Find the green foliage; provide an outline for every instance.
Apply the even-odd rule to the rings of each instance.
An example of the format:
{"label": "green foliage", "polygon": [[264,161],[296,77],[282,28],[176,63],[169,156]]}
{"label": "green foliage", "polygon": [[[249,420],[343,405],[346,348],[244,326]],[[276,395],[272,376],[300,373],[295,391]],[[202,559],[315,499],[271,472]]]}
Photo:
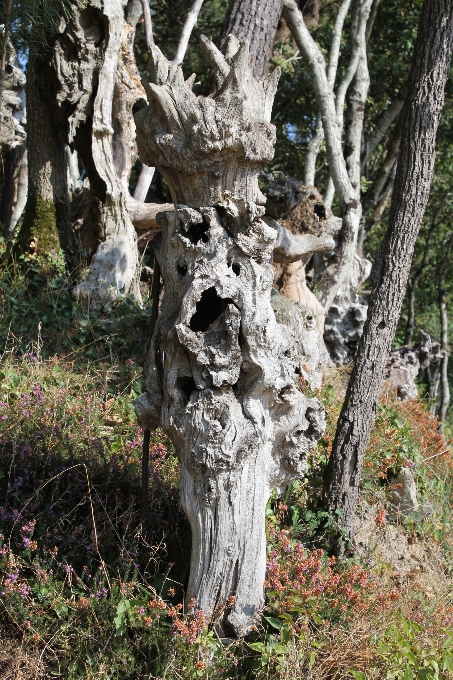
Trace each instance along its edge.
{"label": "green foliage", "polygon": [[385,676],[385,680],[435,680],[450,677],[453,670],[453,654],[452,650],[453,636],[453,631],[443,631],[442,640],[422,637],[423,626],[402,616],[387,628],[382,637],[378,637],[378,645],[377,652],[384,662],[387,668]]}
{"label": "green foliage", "polygon": [[[23,56],[31,50],[41,54],[47,47],[50,35],[60,23],[62,18],[68,22],[73,16],[73,8],[70,0],[10,0],[4,0],[0,6],[0,22],[7,25],[6,37],[16,51]],[[0,46],[1,51],[5,51],[5,31]]]}

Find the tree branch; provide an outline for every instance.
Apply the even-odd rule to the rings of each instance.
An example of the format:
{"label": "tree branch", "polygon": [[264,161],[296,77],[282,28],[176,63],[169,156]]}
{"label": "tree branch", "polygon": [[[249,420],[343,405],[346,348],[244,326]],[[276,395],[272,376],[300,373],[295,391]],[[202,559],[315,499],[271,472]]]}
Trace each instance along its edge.
{"label": "tree branch", "polygon": [[[341,38],[345,19],[352,0],[343,0],[343,1],[338,11],[333,30],[327,73],[327,79],[332,90],[335,82],[338,65],[341,43]],[[308,146],[305,162],[304,175],[304,183],[309,186],[313,186],[315,182],[316,166],[316,162],[322,142],[324,138],[324,134],[320,110],[318,112],[317,122],[314,136]]]}
{"label": "tree branch", "polygon": [[328,81],[324,57],[305,25],[303,17],[294,0],[284,0],[283,14],[311,74],[321,116],[326,140],[327,154],[330,171],[341,205],[343,224],[338,237],[338,244],[331,263],[322,273],[317,283],[318,289],[318,298],[327,310],[349,271],[355,252],[361,215],[361,206],[358,192],[353,186],[348,175],[341,142],[341,128],[339,127],[333,90]]}
{"label": "tree branch", "polygon": [[390,126],[399,115],[402,109],[405,100],[401,98],[395,98],[390,104],[378,120],[373,131],[366,143],[365,148],[365,153],[361,161],[362,169],[366,166],[372,155],[387,132]]}
{"label": "tree branch", "polygon": [[177,49],[174,57],[171,64],[177,65],[182,63],[187,49],[191,34],[196,23],[203,1],[204,0],[194,0],[193,4],[189,12],[183,27]]}
{"label": "tree branch", "polygon": [[152,23],[150,8],[149,4],[149,0],[142,0],[142,4],[144,20],[145,36],[146,47],[148,52],[154,43]]}

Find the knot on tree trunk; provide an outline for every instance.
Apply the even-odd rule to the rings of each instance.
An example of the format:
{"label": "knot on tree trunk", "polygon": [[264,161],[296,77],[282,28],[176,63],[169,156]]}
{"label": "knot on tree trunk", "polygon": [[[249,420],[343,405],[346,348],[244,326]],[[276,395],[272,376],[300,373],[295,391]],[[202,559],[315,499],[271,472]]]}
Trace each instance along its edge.
{"label": "knot on tree trunk", "polygon": [[246,634],[255,623],[263,606],[266,559],[265,508],[273,488],[282,490],[291,480],[306,473],[306,457],[325,430],[324,408],[316,398],[307,397],[299,388],[299,356],[289,328],[277,323],[270,299],[273,280],[272,255],[282,227],[265,220],[258,187],[259,165],[272,155],[273,126],[268,123],[276,79],[255,82],[248,69],[247,46],[230,39],[224,56],[207,40],[204,44],[216,75],[216,90],[212,98],[196,97],[182,79],[182,72],[168,64],[156,47],[153,53],[156,87],[152,89],[153,104],[136,115],[139,151],[143,161],[164,172],[172,185],[177,208],[157,215],[163,232],[154,245],[164,284],[164,294],[144,373],[145,392],[136,402],[137,416],[142,427],[161,426],[174,443],[180,462],[182,504],[192,529],[192,557],[187,599],[194,598],[209,620],[234,595],[234,604],[226,609],[220,626],[225,633]]}

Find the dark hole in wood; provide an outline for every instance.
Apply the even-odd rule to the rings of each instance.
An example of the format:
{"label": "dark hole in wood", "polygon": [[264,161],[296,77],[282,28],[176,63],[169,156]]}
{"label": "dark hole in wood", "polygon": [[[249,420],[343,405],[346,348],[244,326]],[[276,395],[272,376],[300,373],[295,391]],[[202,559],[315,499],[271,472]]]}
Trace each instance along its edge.
{"label": "dark hole in wood", "polygon": [[187,271],[187,265],[183,264],[177,264],[177,271],[180,276],[183,277],[186,275]]}
{"label": "dark hole in wood", "polygon": [[204,222],[201,223],[191,224],[186,234],[189,239],[193,244],[197,244],[200,240],[204,243],[208,243],[208,237],[207,233],[209,229],[209,224]]}
{"label": "dark hole in wood", "polygon": [[159,377],[160,377],[162,381],[164,377],[164,368],[160,350],[155,352],[155,361],[156,367]]}
{"label": "dark hole in wood", "polygon": [[235,275],[238,276],[240,275],[240,265],[237,263],[233,263],[232,265],[232,269]]}
{"label": "dark hole in wood", "polygon": [[325,206],[322,204],[318,203],[314,205],[314,211],[318,218],[322,220],[326,219],[326,215]]}
{"label": "dark hole in wood", "polygon": [[189,327],[195,332],[206,332],[208,328],[225,310],[228,304],[233,304],[233,302],[230,298],[224,299],[219,297],[214,286],[203,292],[201,298],[196,305],[196,311],[190,321]]}
{"label": "dark hole in wood", "polygon": [[136,114],[138,111],[147,106],[147,103],[145,99],[141,98],[140,98],[133,104],[132,111],[133,114]]}
{"label": "dark hole in wood", "polygon": [[179,390],[183,392],[186,398],[186,402],[187,404],[193,391],[197,389],[195,382],[192,376],[181,376],[177,378],[176,386]]}

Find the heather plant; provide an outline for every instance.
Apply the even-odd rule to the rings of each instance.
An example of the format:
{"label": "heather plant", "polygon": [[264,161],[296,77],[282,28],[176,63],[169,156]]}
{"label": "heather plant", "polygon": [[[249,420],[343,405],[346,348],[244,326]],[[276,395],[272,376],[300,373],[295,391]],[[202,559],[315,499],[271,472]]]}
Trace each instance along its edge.
{"label": "heather plant", "polygon": [[[159,430],[151,434],[148,530],[144,535],[140,525],[142,431],[136,424],[132,402],[141,391],[141,366],[149,332],[149,306],[139,308],[131,298],[114,305],[107,313],[93,312],[76,306],[54,267],[29,273],[34,261],[0,268],[2,360],[0,370],[0,638],[8,648],[12,641],[38,656],[41,677],[96,678],[235,678],[360,678],[430,677],[448,678],[453,614],[448,587],[439,600],[425,594],[422,587],[396,585],[385,566],[353,558],[336,562],[323,547],[333,519],[321,509],[322,474],[329,453],[346,373],[333,371],[323,388],[322,399],[327,405],[328,429],[317,450],[310,456],[308,477],[293,482],[282,496],[273,496],[267,508],[266,610],[255,631],[245,639],[231,643],[217,624],[232,601],[220,602],[212,621],[184,599],[191,535],[179,505],[179,466],[171,443]],[[450,518],[451,468],[449,452],[421,401],[398,402],[391,392],[383,396],[368,452],[363,501],[382,504],[398,468],[412,461],[421,500],[432,504],[431,514],[406,520],[404,531],[442,546],[448,567],[451,562]],[[384,508],[375,523],[386,523]],[[62,309],[67,310],[67,320],[59,318]]]}

